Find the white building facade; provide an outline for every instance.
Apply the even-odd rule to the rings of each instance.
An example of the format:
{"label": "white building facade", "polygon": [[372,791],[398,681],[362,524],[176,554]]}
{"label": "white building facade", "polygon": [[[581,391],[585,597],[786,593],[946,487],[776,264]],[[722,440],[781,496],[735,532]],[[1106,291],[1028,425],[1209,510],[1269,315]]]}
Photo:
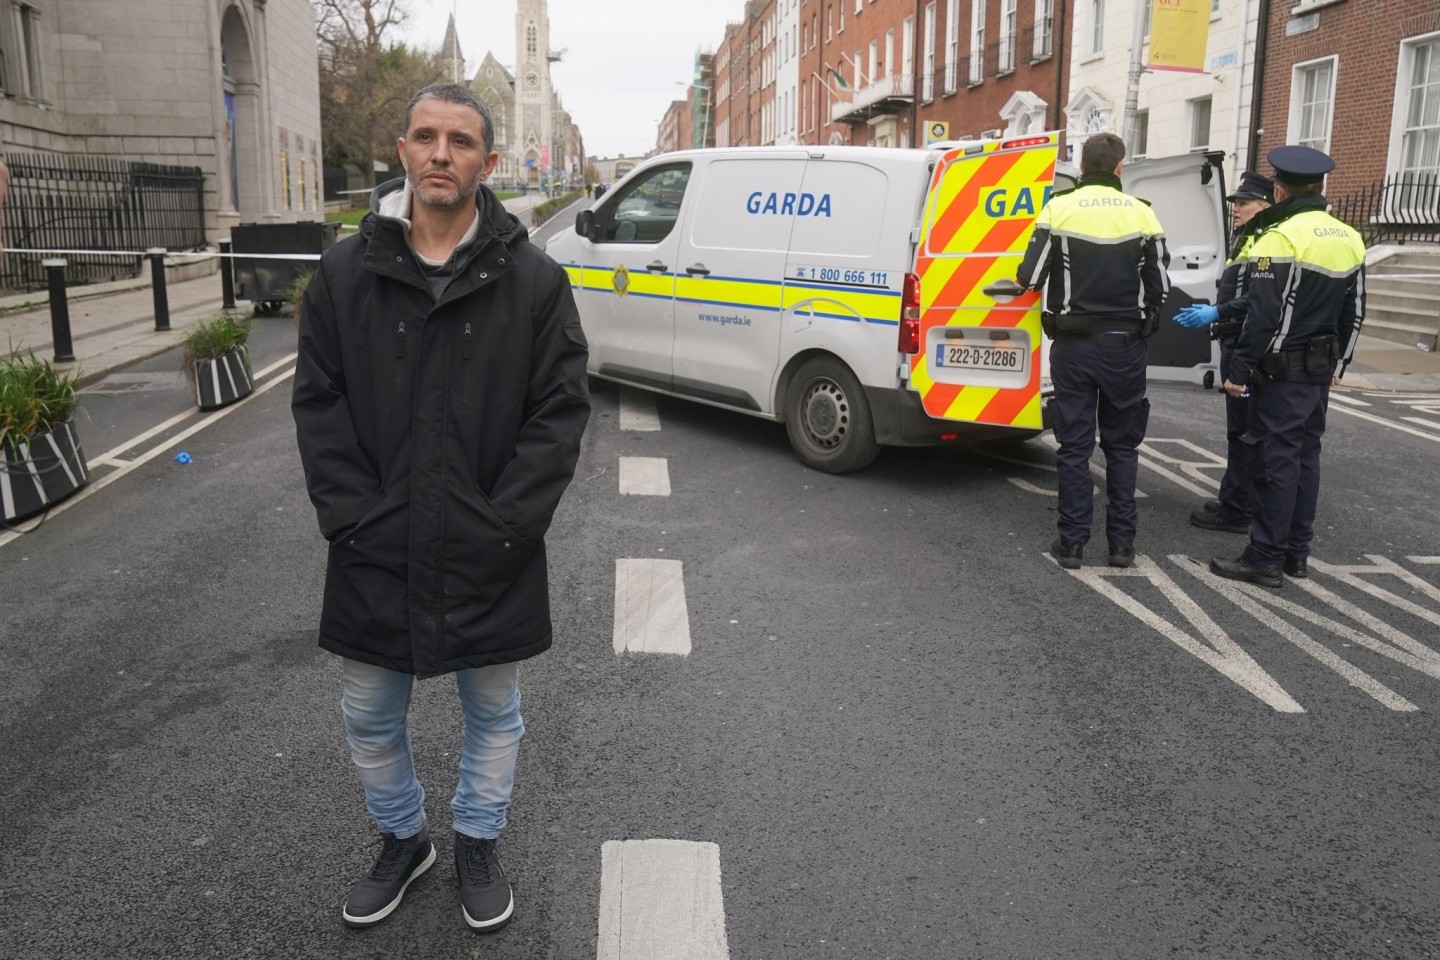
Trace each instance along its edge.
{"label": "white building facade", "polygon": [[[1225,152],[1227,182],[1233,183],[1247,163],[1259,0],[1212,0],[1204,73],[1147,70],[1140,76],[1134,143],[1126,143],[1131,157],[1161,157],[1201,151]],[[1125,136],[1125,107],[1137,2],[1144,8],[1141,47],[1142,65],[1149,53],[1148,0],[1078,0],[1074,7],[1069,96],[1065,106],[1067,143],[1073,159],[1078,159],[1078,148],[1090,134],[1106,131]]]}

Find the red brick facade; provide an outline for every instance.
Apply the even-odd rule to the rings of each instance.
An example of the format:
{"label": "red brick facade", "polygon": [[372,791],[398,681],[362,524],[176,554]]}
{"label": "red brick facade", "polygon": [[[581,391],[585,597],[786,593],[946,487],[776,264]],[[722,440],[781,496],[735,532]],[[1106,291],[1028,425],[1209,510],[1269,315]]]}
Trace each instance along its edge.
{"label": "red brick facade", "polygon": [[1256,168],[1267,175],[1272,172],[1264,158],[1271,148],[1299,139],[1292,127],[1292,102],[1300,91],[1295,88],[1296,64],[1316,63],[1333,56],[1333,118],[1329,124],[1328,151],[1337,164],[1326,185],[1326,194],[1334,200],[1375,186],[1399,168],[1399,144],[1393,136],[1397,96],[1404,107],[1410,79],[1408,73],[1397,81],[1403,44],[1440,32],[1440,5],[1434,0],[1387,0],[1383,5],[1359,0],[1300,3],[1301,15],[1292,14],[1298,5],[1292,0],[1272,0],[1268,22],[1267,51],[1260,89],[1260,123],[1254,155]]}

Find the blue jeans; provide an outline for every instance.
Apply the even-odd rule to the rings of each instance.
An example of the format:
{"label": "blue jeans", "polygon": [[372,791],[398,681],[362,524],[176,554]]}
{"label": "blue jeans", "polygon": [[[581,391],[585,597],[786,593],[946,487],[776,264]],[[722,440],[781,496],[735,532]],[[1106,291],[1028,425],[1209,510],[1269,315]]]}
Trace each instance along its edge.
{"label": "blue jeans", "polygon": [[[341,707],[347,741],[364,789],[366,805],[380,830],[403,838],[415,835],[425,825],[424,791],[415,773],[407,720],[415,677],[346,658],[343,662]],[[498,838],[506,823],[520,741],[525,729],[519,711],[518,663],[457,671],[456,676],[464,721],[458,785],[451,804],[454,830],[475,838]]]}

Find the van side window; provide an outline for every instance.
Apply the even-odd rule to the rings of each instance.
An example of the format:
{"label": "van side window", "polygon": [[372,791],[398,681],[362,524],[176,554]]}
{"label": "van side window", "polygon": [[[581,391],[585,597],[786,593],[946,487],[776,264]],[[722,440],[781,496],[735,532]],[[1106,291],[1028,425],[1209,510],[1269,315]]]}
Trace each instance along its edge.
{"label": "van side window", "polygon": [[678,218],[691,168],[688,163],[657,168],[625,186],[607,207],[599,242],[652,244],[663,240],[673,229]]}

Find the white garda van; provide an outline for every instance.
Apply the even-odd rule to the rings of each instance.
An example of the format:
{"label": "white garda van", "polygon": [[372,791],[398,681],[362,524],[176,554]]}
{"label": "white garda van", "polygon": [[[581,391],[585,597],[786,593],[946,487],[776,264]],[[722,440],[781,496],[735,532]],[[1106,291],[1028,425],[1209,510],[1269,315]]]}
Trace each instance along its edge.
{"label": "white garda van", "polygon": [[[1058,132],[1017,138],[946,143],[924,150],[847,147],[720,148],[660,155],[638,167],[546,246],[569,275],[589,345],[589,372],[597,377],[783,422],[799,459],[815,469],[838,474],[872,463],[882,445],[921,445],[998,437],[1029,438],[1045,428],[1042,389],[1046,356],[1037,293],[1021,292],[1013,280],[1035,217],[1053,190],[1072,186],[1077,171],[1057,168]],[[1150,177],[1140,163],[1124,170],[1126,190],[1153,201],[1172,249],[1172,277],[1182,293],[1166,309],[1213,296],[1224,250],[1224,187],[1216,156],[1190,155],[1163,162]],[[1164,355],[1168,376],[1199,380],[1218,362],[1205,333],[1170,326],[1180,346]],[[1167,214],[1182,220],[1193,236],[1176,237]]]}

